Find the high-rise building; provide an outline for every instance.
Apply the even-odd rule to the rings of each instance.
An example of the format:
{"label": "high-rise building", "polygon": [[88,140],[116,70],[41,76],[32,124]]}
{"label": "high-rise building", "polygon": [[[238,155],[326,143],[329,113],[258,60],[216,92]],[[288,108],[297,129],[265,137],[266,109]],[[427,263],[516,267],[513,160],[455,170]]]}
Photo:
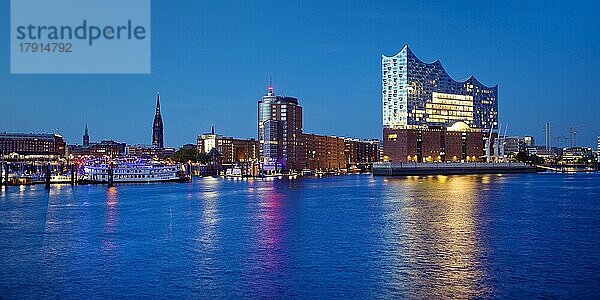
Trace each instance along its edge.
{"label": "high-rise building", "polygon": [[492,132],[492,142],[497,135],[494,131],[498,128],[498,86],[489,87],[482,84],[473,76],[464,81],[455,81],[447,73],[439,60],[430,63],[426,63],[417,58],[408,46],[404,46],[398,54],[390,57],[382,56],[382,96],[384,160],[397,161],[479,161],[484,157],[486,141]]}
{"label": "high-rise building", "polygon": [[89,136],[87,123],[86,123],[83,137],[82,142],[84,147],[88,147],[90,142],[90,138]]}
{"label": "high-rise building", "polygon": [[484,129],[496,129],[498,118],[497,86],[489,87],[482,84],[473,76],[464,81],[455,81],[447,73],[439,60],[430,63],[426,63],[417,58],[406,44],[398,54],[390,57],[382,56],[382,85],[383,127],[388,128],[411,128],[427,126],[450,126],[459,121],[463,122],[471,128]]}
{"label": "high-rise building", "polygon": [[157,94],[156,108],[155,113],[153,124],[153,128],[152,143],[153,146],[159,148],[164,148],[163,131],[163,123],[160,110],[160,96],[161,95]]}
{"label": "high-rise building", "polygon": [[302,107],[299,106],[298,99],[293,97],[277,96],[274,92],[272,86],[269,86],[267,94],[258,101],[258,130],[259,152],[261,162],[267,170],[269,167],[290,169],[303,167],[304,163],[303,150],[299,149],[302,145],[301,141],[302,127]]}
{"label": "high-rise building", "polygon": [[597,139],[597,152],[600,153],[600,136],[598,136]]}
{"label": "high-rise building", "polygon": [[[277,169],[292,170],[313,169],[321,169],[330,170],[346,168],[348,164],[368,164],[380,160],[379,140],[362,141],[340,137],[303,133],[302,109],[297,98],[278,96],[274,93],[273,89],[270,85],[266,94],[258,102],[258,123],[259,161],[263,170],[268,172]],[[214,138],[218,140],[218,136],[213,134]]]}

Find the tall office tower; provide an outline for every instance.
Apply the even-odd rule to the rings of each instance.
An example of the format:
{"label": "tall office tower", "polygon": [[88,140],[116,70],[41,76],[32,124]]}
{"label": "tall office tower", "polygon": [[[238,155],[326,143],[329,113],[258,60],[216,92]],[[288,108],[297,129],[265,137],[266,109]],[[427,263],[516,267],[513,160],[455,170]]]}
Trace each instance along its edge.
{"label": "tall office tower", "polygon": [[160,110],[160,96],[161,95],[157,94],[156,109],[153,124],[152,146],[159,148],[164,148],[163,133],[163,123]]}
{"label": "tall office tower", "polygon": [[390,57],[382,55],[382,88],[383,122],[384,128],[422,128],[426,126],[450,126],[459,121],[466,123],[470,128],[485,129],[497,129],[498,119],[497,85],[492,87],[488,87],[482,84],[473,76],[464,81],[455,81],[447,74],[439,60],[430,63],[426,63],[418,59],[406,44],[399,53]]}
{"label": "tall office tower", "polygon": [[304,164],[304,153],[301,142],[302,134],[302,108],[299,104],[297,98],[280,96],[275,95],[272,86],[269,86],[267,94],[258,101],[258,129],[259,151],[260,160],[264,165],[265,170],[271,168],[269,167],[290,169],[301,168]]}
{"label": "tall office tower", "polygon": [[86,122],[83,138],[83,146],[88,148],[90,140],[89,136],[87,123]]}

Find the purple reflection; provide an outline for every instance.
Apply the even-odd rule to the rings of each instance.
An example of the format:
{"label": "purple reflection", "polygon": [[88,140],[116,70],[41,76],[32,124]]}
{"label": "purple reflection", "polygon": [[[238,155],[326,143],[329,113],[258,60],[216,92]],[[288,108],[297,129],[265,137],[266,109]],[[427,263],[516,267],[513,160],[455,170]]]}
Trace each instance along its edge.
{"label": "purple reflection", "polygon": [[[255,217],[256,223],[255,240],[252,242],[254,247],[249,263],[251,272],[250,281],[253,290],[258,293],[261,297],[272,298],[286,293],[283,285],[290,281],[284,278],[287,274],[287,261],[285,245],[286,226],[287,218],[285,211],[285,202],[287,199],[284,195],[277,192],[274,186],[264,188],[256,188],[258,195],[257,207],[253,207],[257,213]],[[277,184],[272,182],[269,184]]]}
{"label": "purple reflection", "polygon": [[106,213],[104,235],[103,233],[102,249],[105,251],[110,252],[116,249],[117,245],[115,240],[114,235],[116,231],[117,219],[118,192],[116,187],[110,187],[107,192],[106,205]]}

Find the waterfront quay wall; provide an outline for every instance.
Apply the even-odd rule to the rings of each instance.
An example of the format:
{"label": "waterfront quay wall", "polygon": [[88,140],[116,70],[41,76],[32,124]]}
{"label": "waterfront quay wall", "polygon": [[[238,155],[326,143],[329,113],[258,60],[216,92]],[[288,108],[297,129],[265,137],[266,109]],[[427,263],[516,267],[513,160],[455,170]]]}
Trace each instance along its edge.
{"label": "waterfront quay wall", "polygon": [[534,173],[538,171],[536,167],[521,163],[485,163],[481,162],[469,163],[414,163],[385,162],[381,163],[374,163],[372,172],[374,176],[407,176],[430,175],[450,175],[473,174],[497,174],[520,173]]}

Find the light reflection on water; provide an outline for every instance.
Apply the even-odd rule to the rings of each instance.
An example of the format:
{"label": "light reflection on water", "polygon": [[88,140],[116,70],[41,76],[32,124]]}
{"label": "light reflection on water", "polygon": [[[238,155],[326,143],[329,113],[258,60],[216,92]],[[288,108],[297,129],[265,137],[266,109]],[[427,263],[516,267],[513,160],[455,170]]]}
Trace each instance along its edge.
{"label": "light reflection on water", "polygon": [[284,195],[280,194],[273,189],[270,189],[259,197],[260,201],[257,215],[259,222],[257,230],[258,245],[262,254],[257,260],[260,264],[259,269],[266,271],[278,271],[280,266],[281,258],[281,251],[283,236],[284,217],[282,208],[283,202],[287,200]]}
{"label": "light reflection on water", "polygon": [[385,223],[385,242],[392,250],[389,257],[390,263],[385,269],[390,274],[384,274],[385,283],[398,294],[410,294],[419,298],[455,297],[461,295],[468,298],[485,296],[490,291],[488,287],[482,285],[483,280],[487,275],[481,259],[482,247],[477,226],[480,200],[478,194],[483,184],[489,183],[494,179],[489,176],[465,177],[447,176],[428,176],[387,179],[384,189],[383,207]]}
{"label": "light reflection on water", "polygon": [[202,209],[200,221],[201,221],[200,227],[202,230],[198,239],[201,248],[205,251],[216,251],[216,244],[219,238],[217,229],[219,221],[218,208],[219,194],[217,190],[219,183],[218,179],[211,178],[203,182],[205,183],[205,190],[201,193]]}
{"label": "light reflection on water", "polygon": [[20,187],[6,187],[0,195],[0,298],[42,297],[61,298],[85,298],[95,294],[111,298],[128,295],[212,298],[216,297],[297,298],[415,298],[562,297],[573,298],[598,294],[600,240],[599,177],[594,175],[570,176],[553,175],[477,176],[439,176],[392,178],[351,175],[292,181],[227,181],[208,177],[184,184],[119,185],[112,188],[102,186]]}
{"label": "light reflection on water", "polygon": [[118,211],[117,213],[118,205],[118,191],[117,187],[111,187],[107,189],[106,204],[106,214],[104,227],[103,242],[103,247],[102,247],[105,252],[109,253],[117,248],[117,241],[115,238],[116,228],[118,225]]}
{"label": "light reflection on water", "polygon": [[245,262],[249,269],[249,273],[248,280],[252,290],[261,291],[260,297],[272,298],[284,292],[284,286],[287,267],[287,262],[285,244],[285,235],[286,219],[284,205],[289,199],[278,191],[273,181],[265,182],[266,187],[259,188],[255,196],[250,198],[250,218],[257,223],[251,226],[253,230],[250,235],[250,241],[251,247],[249,259]]}

